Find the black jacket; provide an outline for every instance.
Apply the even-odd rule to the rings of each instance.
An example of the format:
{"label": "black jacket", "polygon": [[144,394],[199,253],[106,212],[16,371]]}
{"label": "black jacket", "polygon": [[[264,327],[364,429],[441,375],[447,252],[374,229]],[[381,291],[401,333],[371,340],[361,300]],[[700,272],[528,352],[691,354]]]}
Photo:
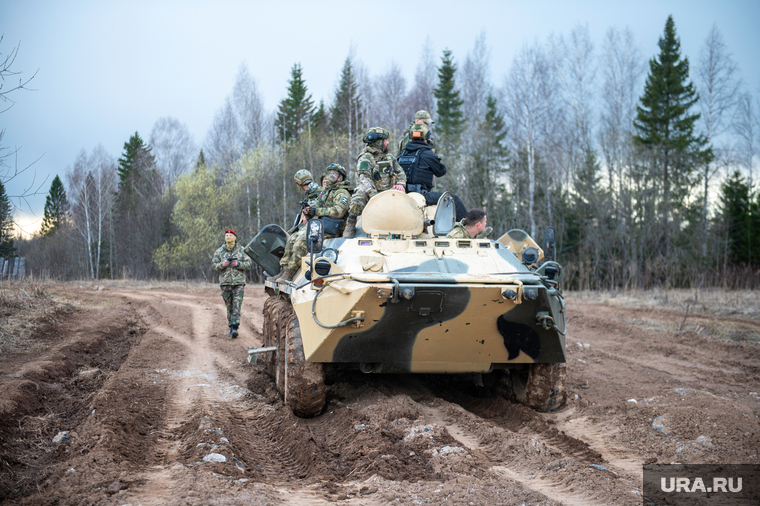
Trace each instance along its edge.
{"label": "black jacket", "polygon": [[407,176],[407,185],[413,185],[418,184],[428,191],[432,190],[433,184],[433,177],[443,177],[446,173],[446,167],[438,158],[429,145],[422,141],[416,140],[407,143],[404,149],[398,156],[398,162],[404,170]]}

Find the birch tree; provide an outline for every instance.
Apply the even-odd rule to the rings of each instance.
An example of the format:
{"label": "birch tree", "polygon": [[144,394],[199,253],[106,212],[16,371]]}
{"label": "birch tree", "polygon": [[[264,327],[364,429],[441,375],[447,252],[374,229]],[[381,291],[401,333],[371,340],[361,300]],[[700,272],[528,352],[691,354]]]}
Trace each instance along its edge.
{"label": "birch tree", "polygon": [[413,112],[410,114],[405,102],[407,83],[398,64],[393,60],[386,72],[378,77],[375,84],[375,99],[377,118],[377,123],[390,129],[393,139],[398,140]]}
{"label": "birch tree", "polygon": [[[738,67],[726,47],[723,38],[716,25],[714,24],[701,50],[696,81],[700,97],[699,104],[701,115],[700,119],[705,136],[712,141],[716,151],[723,151],[727,149],[715,139],[724,133],[729,125],[730,116],[735,111],[741,82],[738,76]],[[702,203],[702,225],[706,227],[707,221],[710,181],[719,167],[713,163],[707,163],[701,168],[703,188]],[[721,153],[715,153],[719,158]]]}
{"label": "birch tree", "polygon": [[[552,86],[549,60],[539,43],[523,46],[517,56],[505,81],[506,113],[513,150],[518,159],[517,167],[523,170],[527,180],[526,196],[527,202],[527,216],[531,237],[536,235],[535,205],[536,195],[536,178],[539,162],[548,143],[547,133],[551,131],[550,123],[552,114],[551,101]],[[521,185],[519,178],[523,174],[514,174],[513,184]]]}
{"label": "birch tree", "polygon": [[186,125],[172,117],[162,117],[157,120],[151,131],[149,144],[153,147],[153,153],[156,159],[156,165],[168,185],[172,184],[178,176],[188,171],[193,165],[197,150],[195,143]]}

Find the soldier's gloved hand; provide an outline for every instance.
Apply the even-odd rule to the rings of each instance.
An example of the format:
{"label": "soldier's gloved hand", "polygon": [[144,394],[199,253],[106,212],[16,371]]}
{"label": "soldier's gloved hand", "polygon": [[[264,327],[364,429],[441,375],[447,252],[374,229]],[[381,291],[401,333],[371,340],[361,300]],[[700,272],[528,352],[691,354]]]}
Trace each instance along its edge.
{"label": "soldier's gloved hand", "polygon": [[306,209],[306,213],[313,216],[316,215],[317,209],[317,207],[313,206],[308,206]]}
{"label": "soldier's gloved hand", "polygon": [[398,185],[398,184],[392,187],[394,188],[392,189],[406,193],[405,187],[402,185]]}

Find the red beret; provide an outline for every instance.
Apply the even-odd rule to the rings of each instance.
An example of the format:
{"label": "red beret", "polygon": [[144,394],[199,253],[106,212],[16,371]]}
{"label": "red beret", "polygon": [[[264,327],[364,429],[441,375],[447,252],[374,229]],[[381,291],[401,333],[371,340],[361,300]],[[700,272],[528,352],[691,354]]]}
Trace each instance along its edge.
{"label": "red beret", "polygon": [[228,233],[230,233],[236,236],[238,235],[231,229],[227,229],[226,231],[225,229],[225,234]]}

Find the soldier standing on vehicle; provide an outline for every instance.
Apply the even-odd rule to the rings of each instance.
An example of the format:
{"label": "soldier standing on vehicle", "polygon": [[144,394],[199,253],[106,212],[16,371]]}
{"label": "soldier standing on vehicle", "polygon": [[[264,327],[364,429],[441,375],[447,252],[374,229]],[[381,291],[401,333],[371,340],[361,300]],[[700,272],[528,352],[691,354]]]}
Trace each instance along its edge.
{"label": "soldier standing on vehicle", "polygon": [[[421,122],[411,126],[408,134],[410,140],[398,156],[398,162],[405,172],[407,181],[406,188],[408,192],[416,192],[422,194],[425,198],[427,205],[435,205],[442,194],[441,192],[432,192],[435,177],[443,177],[446,173],[446,167],[441,161],[440,156],[434,153],[430,144],[431,132],[425,123]],[[452,193],[455,205],[457,222],[466,217],[467,210],[460,198]]]}
{"label": "soldier standing on vehicle", "polygon": [[344,238],[354,238],[356,222],[370,198],[379,193],[390,189],[405,192],[406,176],[393,155],[388,153],[389,131],[380,127],[374,127],[367,130],[362,139],[366,146],[358,156],[357,161],[358,182],[350,203],[349,214],[343,235]]}
{"label": "soldier standing on vehicle", "polygon": [[[326,188],[319,196],[315,203],[304,209],[304,213],[313,218],[322,220],[325,239],[329,239],[339,237],[345,222],[344,219],[348,211],[350,197],[349,184],[346,180],[347,172],[344,167],[337,164],[332,164],[327,167],[325,180]],[[307,253],[307,242],[305,233],[299,233],[291,249],[281,260],[281,264],[284,268],[282,273],[275,281],[291,281],[301,264],[301,260]]]}
{"label": "soldier standing on vehicle", "polygon": [[467,212],[466,218],[457,223],[451,231],[447,234],[446,238],[461,238],[465,239],[480,238],[485,238],[490,232],[491,227],[487,227],[487,214],[482,210],[474,207]]}
{"label": "soldier standing on vehicle", "polygon": [[424,124],[429,128],[427,129],[432,129],[432,124],[433,122],[431,116],[428,111],[423,110],[419,110],[415,115],[413,123],[405,130],[399,143],[398,148],[398,152],[401,153],[404,149],[406,145],[411,139],[410,134],[411,128],[416,124]]}
{"label": "soldier standing on vehicle", "polygon": [[294,244],[301,239],[305,240],[306,229],[302,226],[312,217],[307,210],[309,206],[314,205],[324,188],[316,184],[313,180],[312,174],[307,170],[303,169],[296,172],[294,176],[294,180],[297,186],[304,191],[304,197],[299,203],[301,206],[301,210],[293,226],[288,232],[290,235],[287,240],[283,256],[280,261],[280,272],[268,278],[268,280],[273,281],[282,277],[285,272],[288,261],[287,259],[292,253]]}
{"label": "soldier standing on vehicle", "polygon": [[213,270],[220,271],[220,283],[222,294],[226,307],[229,330],[228,337],[237,338],[241,308],[244,294],[245,278],[245,270],[251,270],[251,260],[244,251],[242,246],[236,244],[237,234],[232,230],[228,228],[225,232],[225,244],[215,251],[212,261]]}

